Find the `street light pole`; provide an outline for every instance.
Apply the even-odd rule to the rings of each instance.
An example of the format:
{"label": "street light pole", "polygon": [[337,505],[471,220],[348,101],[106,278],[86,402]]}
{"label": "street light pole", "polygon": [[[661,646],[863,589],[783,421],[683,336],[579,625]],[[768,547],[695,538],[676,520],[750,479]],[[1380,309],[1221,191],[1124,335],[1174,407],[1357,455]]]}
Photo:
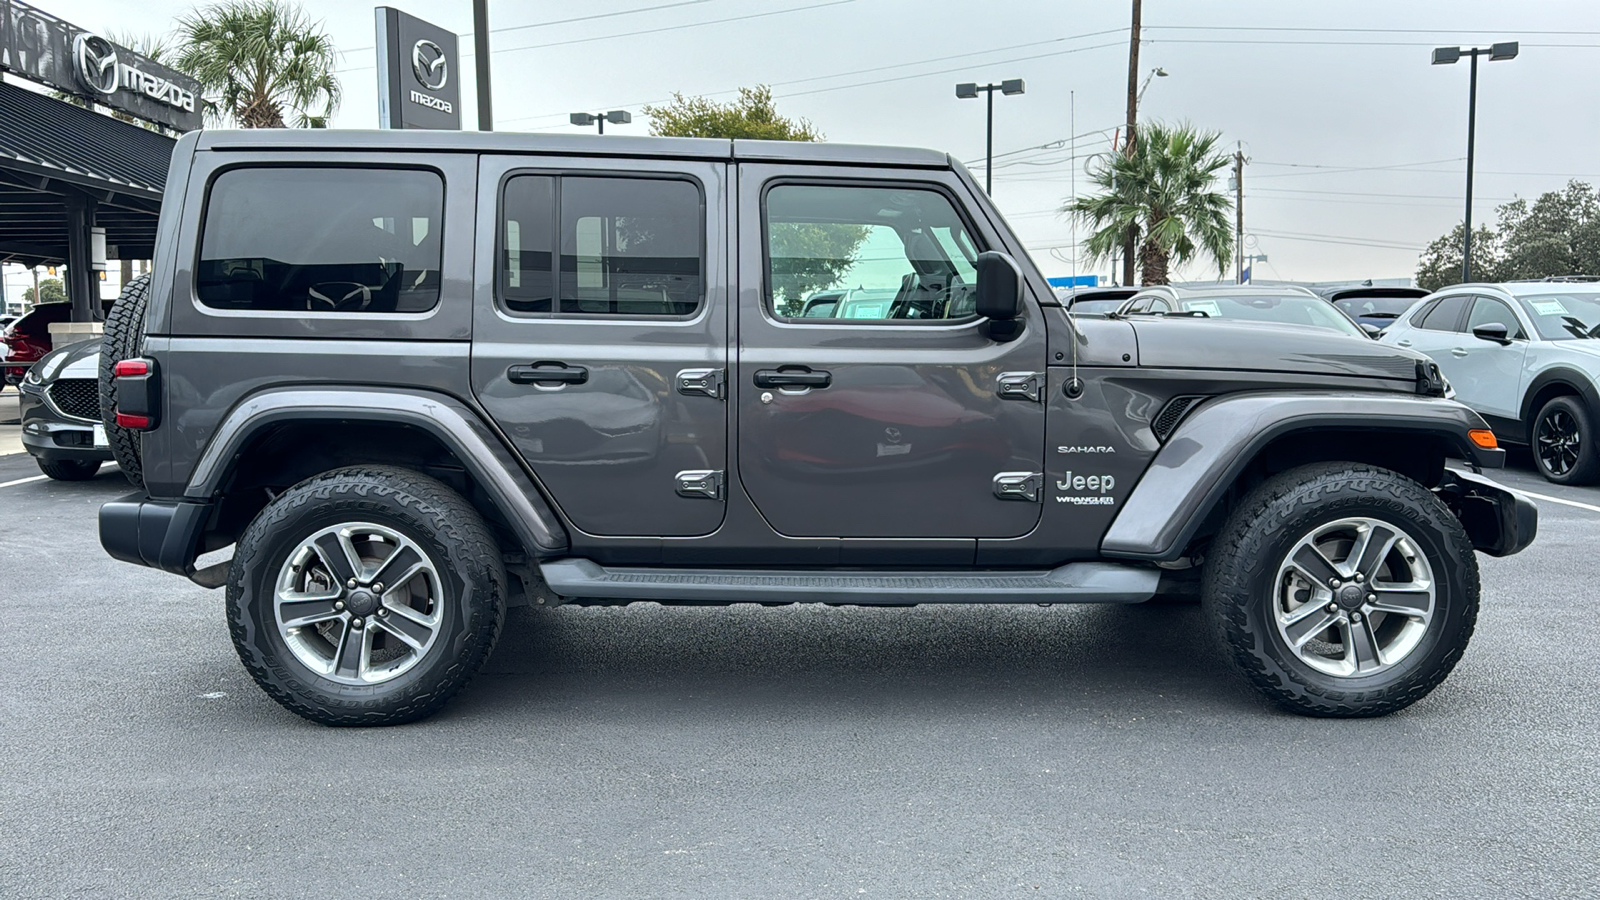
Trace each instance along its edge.
{"label": "street light pole", "polygon": [[980,91],[987,94],[986,144],[985,192],[992,195],[993,123],[993,106],[994,92],[998,90],[1005,95],[1021,94],[1025,92],[1024,79],[1010,79],[997,84],[979,85],[975,83],[961,83],[956,86],[956,96],[961,99],[975,99]]}
{"label": "street light pole", "polygon": [[1462,283],[1471,282],[1471,261],[1473,190],[1475,151],[1475,118],[1478,59],[1480,55],[1487,55],[1490,61],[1508,60],[1517,57],[1520,44],[1513,42],[1497,42],[1488,48],[1466,48],[1454,47],[1436,48],[1432,53],[1432,65],[1455,64],[1463,55],[1470,56],[1468,134],[1467,138],[1466,185],[1462,273]]}

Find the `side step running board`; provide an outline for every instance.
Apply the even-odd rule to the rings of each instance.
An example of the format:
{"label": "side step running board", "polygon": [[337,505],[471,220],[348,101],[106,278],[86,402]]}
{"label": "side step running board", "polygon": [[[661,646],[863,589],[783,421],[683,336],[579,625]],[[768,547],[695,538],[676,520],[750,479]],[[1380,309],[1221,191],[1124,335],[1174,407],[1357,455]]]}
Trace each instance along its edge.
{"label": "side step running board", "polygon": [[811,602],[900,605],[920,603],[1139,603],[1154,597],[1160,576],[1159,570],[1105,562],[1078,562],[1047,570],[1021,571],[943,572],[782,571],[608,567],[583,559],[562,559],[539,564],[550,591],[567,599],[719,603],[756,602]]}

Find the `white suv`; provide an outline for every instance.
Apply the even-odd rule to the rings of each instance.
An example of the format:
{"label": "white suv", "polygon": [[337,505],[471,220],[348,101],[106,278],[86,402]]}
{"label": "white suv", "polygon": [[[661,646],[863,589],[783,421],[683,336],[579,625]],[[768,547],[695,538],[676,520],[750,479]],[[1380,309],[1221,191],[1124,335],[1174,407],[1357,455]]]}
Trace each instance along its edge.
{"label": "white suv", "polygon": [[1538,469],[1550,482],[1585,485],[1600,480],[1600,299],[1600,282],[1551,279],[1543,281],[1453,285],[1423,299],[1384,333],[1381,340],[1424,352],[1434,359],[1455,389],[1456,399],[1483,414],[1503,441],[1530,445]]}

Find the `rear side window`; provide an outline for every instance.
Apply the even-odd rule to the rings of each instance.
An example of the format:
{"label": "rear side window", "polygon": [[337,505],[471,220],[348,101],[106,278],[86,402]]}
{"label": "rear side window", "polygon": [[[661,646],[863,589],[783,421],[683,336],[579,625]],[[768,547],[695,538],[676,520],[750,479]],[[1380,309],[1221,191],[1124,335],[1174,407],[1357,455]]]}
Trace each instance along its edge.
{"label": "rear side window", "polygon": [[508,179],[503,194],[498,281],[502,305],[508,312],[680,317],[695,314],[704,295],[704,209],[699,187],[685,179],[525,175]]}
{"label": "rear side window", "polygon": [[1471,298],[1465,295],[1452,295],[1442,299],[1425,313],[1418,326],[1425,329],[1443,331],[1458,331],[1458,325],[1468,302]]}
{"label": "rear side window", "polygon": [[214,179],[205,212],[196,287],[201,303],[217,309],[341,312],[417,313],[432,309],[438,303],[444,185],[440,175],[428,170],[265,167],[229,170]]}

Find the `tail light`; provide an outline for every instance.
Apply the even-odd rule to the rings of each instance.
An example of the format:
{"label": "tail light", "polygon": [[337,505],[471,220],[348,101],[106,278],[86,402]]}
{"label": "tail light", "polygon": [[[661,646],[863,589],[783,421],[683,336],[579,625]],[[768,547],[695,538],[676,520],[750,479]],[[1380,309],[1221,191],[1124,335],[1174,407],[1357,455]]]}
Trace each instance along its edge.
{"label": "tail light", "polygon": [[115,421],[118,426],[132,431],[147,431],[157,426],[160,403],[159,383],[155,361],[143,358],[117,361],[113,366],[112,375],[116,389]]}

